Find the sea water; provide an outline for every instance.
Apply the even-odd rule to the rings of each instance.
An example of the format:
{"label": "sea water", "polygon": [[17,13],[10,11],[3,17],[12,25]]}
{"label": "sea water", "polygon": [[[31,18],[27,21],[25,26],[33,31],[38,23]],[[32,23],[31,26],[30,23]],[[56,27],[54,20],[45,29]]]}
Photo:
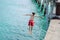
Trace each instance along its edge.
{"label": "sea water", "polygon": [[[26,14],[32,14],[30,13],[34,12],[39,15],[43,14],[39,12],[38,13],[39,9],[36,3],[35,4],[30,0],[0,0],[0,40],[43,40],[46,34],[46,32],[48,28],[48,21],[46,17],[47,16],[42,16],[45,18],[41,19],[43,18],[39,18],[35,17],[34,21],[35,19],[35,25],[34,25],[32,34],[31,36],[28,32],[28,21],[30,17],[28,16],[23,16]],[[37,10],[38,10],[38,11],[37,12]]]}

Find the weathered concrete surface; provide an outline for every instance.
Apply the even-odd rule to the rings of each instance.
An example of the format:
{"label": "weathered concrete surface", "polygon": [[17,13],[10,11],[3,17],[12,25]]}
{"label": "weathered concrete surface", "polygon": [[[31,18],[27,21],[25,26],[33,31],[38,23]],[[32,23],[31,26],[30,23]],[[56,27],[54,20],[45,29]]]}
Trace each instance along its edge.
{"label": "weathered concrete surface", "polygon": [[50,25],[45,38],[44,40],[60,40],[60,20],[54,19],[55,20],[51,20]]}

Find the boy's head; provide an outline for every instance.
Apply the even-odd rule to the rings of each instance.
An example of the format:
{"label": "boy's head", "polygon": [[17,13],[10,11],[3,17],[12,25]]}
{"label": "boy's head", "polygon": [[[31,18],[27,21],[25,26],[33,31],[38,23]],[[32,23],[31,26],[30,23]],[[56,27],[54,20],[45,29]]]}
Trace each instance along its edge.
{"label": "boy's head", "polygon": [[32,11],[33,17],[35,15],[34,11],[33,13]]}

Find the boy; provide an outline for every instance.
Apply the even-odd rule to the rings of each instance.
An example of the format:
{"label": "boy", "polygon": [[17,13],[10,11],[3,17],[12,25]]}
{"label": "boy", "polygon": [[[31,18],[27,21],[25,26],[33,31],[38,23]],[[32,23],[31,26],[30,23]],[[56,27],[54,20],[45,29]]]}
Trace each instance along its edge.
{"label": "boy", "polygon": [[29,33],[32,34],[32,30],[34,25],[34,17],[41,17],[39,16],[35,16],[35,13],[33,11],[32,14],[26,14],[26,16],[30,16],[29,22],[28,23],[29,29]]}

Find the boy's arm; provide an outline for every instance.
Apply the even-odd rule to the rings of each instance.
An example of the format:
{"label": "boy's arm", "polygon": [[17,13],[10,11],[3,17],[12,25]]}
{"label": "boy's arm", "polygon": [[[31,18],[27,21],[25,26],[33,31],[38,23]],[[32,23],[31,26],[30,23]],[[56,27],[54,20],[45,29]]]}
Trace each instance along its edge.
{"label": "boy's arm", "polygon": [[39,18],[43,18],[45,17],[39,16],[34,16]]}
{"label": "boy's arm", "polygon": [[23,16],[31,16],[31,14],[26,14]]}

